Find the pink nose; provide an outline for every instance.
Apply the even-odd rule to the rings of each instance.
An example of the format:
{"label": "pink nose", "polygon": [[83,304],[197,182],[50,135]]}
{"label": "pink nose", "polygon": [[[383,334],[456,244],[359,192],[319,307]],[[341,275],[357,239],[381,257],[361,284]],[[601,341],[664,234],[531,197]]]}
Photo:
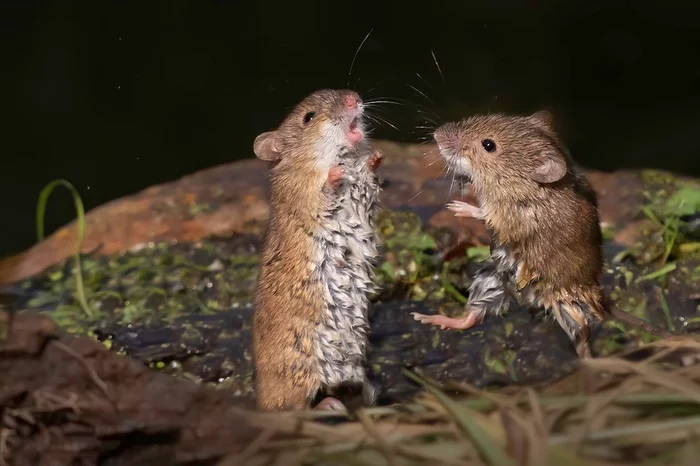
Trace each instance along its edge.
{"label": "pink nose", "polygon": [[358,103],[356,98],[355,97],[351,95],[347,95],[345,98],[344,102],[346,107],[351,109],[356,108]]}

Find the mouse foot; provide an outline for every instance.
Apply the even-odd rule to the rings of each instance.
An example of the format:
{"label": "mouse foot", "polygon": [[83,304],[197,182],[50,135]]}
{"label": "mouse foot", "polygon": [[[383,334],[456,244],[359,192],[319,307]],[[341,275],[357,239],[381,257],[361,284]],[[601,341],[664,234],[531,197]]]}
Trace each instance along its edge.
{"label": "mouse foot", "polygon": [[314,409],[321,410],[346,410],[345,405],[339,400],[335,398],[331,397],[326,397],[315,406]]}
{"label": "mouse foot", "polygon": [[440,326],[441,330],[448,329],[468,329],[481,322],[481,320],[477,313],[471,312],[465,316],[460,318],[454,318],[439,314],[429,316],[413,312],[415,313],[411,313],[415,320],[427,325]]}
{"label": "mouse foot", "polygon": [[368,161],[368,165],[371,171],[376,171],[380,165],[382,161],[383,157],[383,153],[382,152],[378,150],[374,150]]}
{"label": "mouse foot", "polygon": [[451,211],[455,212],[455,216],[462,217],[470,217],[478,219],[484,219],[484,215],[482,210],[478,207],[472,205],[468,203],[460,201],[452,201],[446,204],[446,206]]}
{"label": "mouse foot", "polygon": [[329,170],[326,182],[327,187],[334,190],[338,188],[343,178],[344,172],[342,167],[338,166],[334,166]]}

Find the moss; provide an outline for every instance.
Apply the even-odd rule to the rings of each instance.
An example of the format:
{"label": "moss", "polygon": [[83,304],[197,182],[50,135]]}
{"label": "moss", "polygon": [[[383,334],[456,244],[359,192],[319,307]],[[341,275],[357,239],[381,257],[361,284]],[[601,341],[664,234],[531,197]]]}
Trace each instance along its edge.
{"label": "moss", "polygon": [[[155,369],[172,375],[219,387],[248,400],[253,393],[251,343],[252,300],[256,281],[262,229],[252,226],[248,232],[223,239],[210,239],[188,244],[152,243],[117,256],[82,258],[86,297],[96,316],[90,320],[82,311],[74,294],[73,258],[48,269],[45,273],[18,284],[27,297],[15,304],[18,308],[29,307],[52,313],[60,325],[72,333],[94,334],[111,350],[132,355]],[[445,331],[416,323],[409,315],[411,311],[463,316],[467,292],[480,263],[488,254],[488,248],[468,248],[464,256],[443,262],[437,233],[421,224],[420,218],[409,212],[384,211],[377,220],[382,246],[377,272],[378,293],[373,298],[370,367],[390,399],[404,399],[417,389],[407,384],[401,372],[404,365],[414,364],[436,379],[465,380],[479,387],[493,382],[526,383],[561,377],[576,365],[575,353],[563,332],[551,319],[531,316],[522,308],[500,317],[489,317],[485,323],[467,331]],[[672,318],[684,328],[700,327],[696,307],[688,296],[699,291],[700,271],[697,249],[686,221],[679,222],[679,233],[667,258],[676,268],[660,277],[639,282],[639,278],[660,268],[669,243],[662,226],[668,214],[659,208],[659,224],[649,227],[638,243],[612,264],[603,278],[611,297],[620,308],[660,326],[666,323],[659,300],[658,287],[674,287],[667,300]],[[618,352],[652,339],[649,335],[614,321],[607,321],[594,340],[594,352],[600,355]],[[651,197],[659,195],[657,207],[676,192],[671,178],[661,172],[644,172],[642,178]],[[654,191],[661,185],[663,193]]]}

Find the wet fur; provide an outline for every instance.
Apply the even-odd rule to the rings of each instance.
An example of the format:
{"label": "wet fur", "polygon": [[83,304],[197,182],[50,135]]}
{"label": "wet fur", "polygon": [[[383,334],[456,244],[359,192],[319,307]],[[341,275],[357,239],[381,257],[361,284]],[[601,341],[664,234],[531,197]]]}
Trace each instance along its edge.
{"label": "wet fur", "polygon": [[[458,123],[449,124],[442,128],[447,137],[458,142],[440,149],[448,163],[457,173],[471,177],[488,228],[492,234],[491,256],[474,278],[466,307],[483,319],[486,313],[500,314],[514,300],[521,304],[544,308],[553,316],[577,347],[586,343],[590,327],[603,319],[606,313],[599,284],[603,265],[601,232],[595,192],[585,178],[577,173],[565,149],[558,139],[550,120],[536,114],[531,117],[497,115],[473,117]],[[553,183],[538,183],[529,175],[548,157],[566,164],[567,171],[563,178]],[[479,151],[479,143],[486,138],[492,138],[500,149],[498,155]]]}
{"label": "wet fur", "polygon": [[[373,222],[379,190],[375,174],[366,166],[371,150],[364,141],[355,150],[347,147],[335,121],[327,115],[333,115],[343,94],[339,91],[321,91],[308,98],[293,110],[274,135],[282,153],[271,170],[271,215],[265,236],[257,288],[253,330],[256,390],[259,409],[266,411],[307,409],[320,390],[331,391],[338,385],[364,383],[366,379],[364,366],[368,332],[367,294],[373,287],[372,263],[377,253]],[[345,172],[340,186],[333,188],[326,185],[328,170],[339,163]],[[310,108],[319,112],[313,125],[304,133],[295,125]]]}
{"label": "wet fur", "polygon": [[323,217],[322,226],[315,238],[318,247],[322,252],[320,280],[327,285],[328,293],[324,293],[325,305],[323,314],[316,332],[317,336],[316,343],[320,356],[321,384],[331,394],[336,387],[346,384],[354,385],[360,389],[371,390],[366,384],[365,359],[369,331],[368,314],[368,294],[374,290],[374,265],[377,255],[377,243],[374,228],[374,218],[378,205],[379,187],[375,174],[368,169],[369,150],[360,156],[352,154],[341,157],[340,165],[344,168],[344,179],[331,208],[326,211]]}

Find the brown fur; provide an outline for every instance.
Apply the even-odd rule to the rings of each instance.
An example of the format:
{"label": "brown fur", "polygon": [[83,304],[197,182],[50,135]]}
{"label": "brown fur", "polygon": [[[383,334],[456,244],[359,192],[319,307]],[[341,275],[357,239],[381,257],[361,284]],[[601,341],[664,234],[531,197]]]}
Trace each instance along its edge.
{"label": "brown fur", "polygon": [[[511,279],[517,299],[527,304],[535,303],[550,311],[575,344],[580,355],[589,355],[587,342],[591,325],[611,315],[599,284],[603,269],[602,240],[596,194],[586,179],[576,171],[555,129],[552,116],[547,112],[539,112],[529,116],[494,115],[473,117],[454,123],[448,123],[439,128],[434,135],[443,156],[456,173],[471,178],[480,204],[480,213],[492,233],[492,251],[498,250],[502,267],[513,267],[514,275]],[[484,312],[477,309],[477,317],[462,321],[462,327],[455,320],[418,315],[419,320],[437,325],[450,325],[465,328],[479,321]],[[659,335],[667,334],[643,322],[643,327]],[[488,151],[484,145],[486,139],[495,143],[495,150]],[[626,322],[640,325],[625,317]],[[618,318],[621,311],[615,309]]]}
{"label": "brown fur", "polygon": [[[314,329],[320,317],[319,310],[323,305],[321,284],[312,281],[312,235],[319,226],[318,214],[329,201],[328,171],[331,167],[319,162],[316,146],[322,137],[321,124],[342,104],[340,92],[334,91],[318,91],[300,103],[288,116],[276,131],[262,134],[256,139],[255,148],[257,157],[275,163],[271,170],[271,215],[265,236],[255,300],[253,347],[256,363],[256,390],[259,409],[266,411],[295,410],[307,408],[320,387],[318,356],[313,353]],[[311,111],[315,111],[315,118],[307,125],[303,124],[304,115]]]}
{"label": "brown fur", "polygon": [[[557,301],[584,300],[598,319],[604,315],[599,283],[603,267],[602,242],[595,192],[584,177],[575,173],[570,161],[563,153],[562,145],[548,115],[540,113],[527,118],[496,115],[467,120],[471,144],[476,146],[470,161],[480,194],[485,200],[484,210],[487,222],[499,244],[507,246],[522,264],[516,279],[519,290],[530,285],[548,307]],[[544,184],[532,179],[531,175],[547,159],[566,165],[567,173],[554,183]],[[496,153],[486,153],[479,147],[482,140],[488,138],[496,142]]]}

